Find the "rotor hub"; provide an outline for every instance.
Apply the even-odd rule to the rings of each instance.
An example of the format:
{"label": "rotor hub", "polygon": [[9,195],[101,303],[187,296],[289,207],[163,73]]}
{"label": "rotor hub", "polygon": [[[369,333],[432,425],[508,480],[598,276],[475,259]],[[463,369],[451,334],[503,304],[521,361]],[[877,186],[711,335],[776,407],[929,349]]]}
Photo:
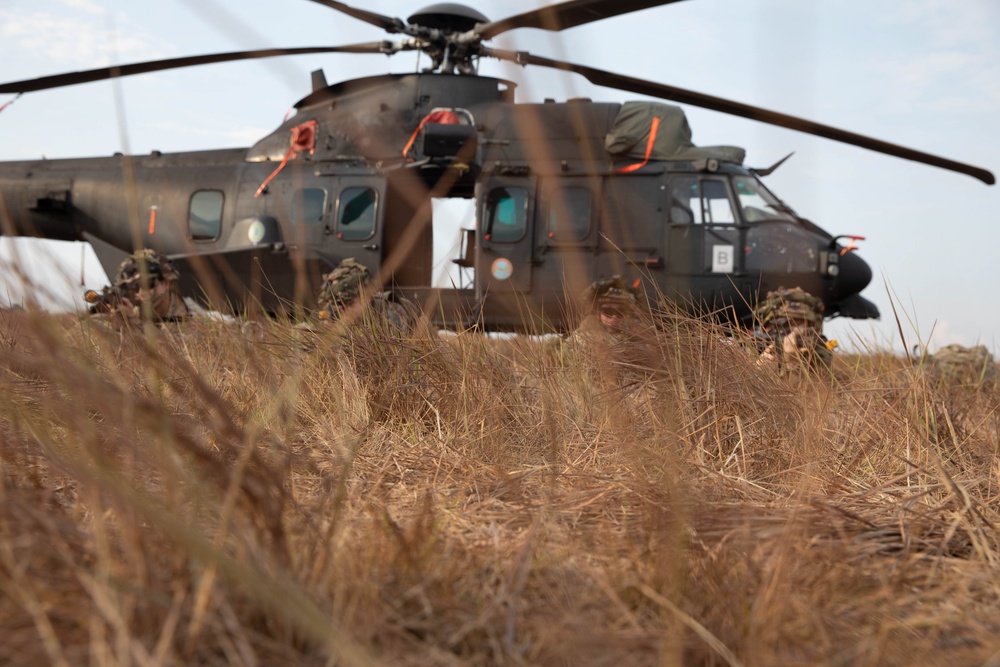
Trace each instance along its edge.
{"label": "rotor hub", "polygon": [[477,23],[488,23],[490,19],[474,9],[455,3],[439,3],[421,9],[407,19],[409,23],[432,29],[440,30],[446,33],[462,33],[473,29]]}

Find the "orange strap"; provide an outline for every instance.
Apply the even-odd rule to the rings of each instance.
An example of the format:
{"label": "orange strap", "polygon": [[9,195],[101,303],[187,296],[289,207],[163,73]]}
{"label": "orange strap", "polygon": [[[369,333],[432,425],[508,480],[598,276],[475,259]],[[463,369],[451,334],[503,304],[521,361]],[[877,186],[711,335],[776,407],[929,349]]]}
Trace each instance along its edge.
{"label": "orange strap", "polygon": [[314,151],[317,120],[312,120],[292,128],[290,147],[279,166],[267,177],[255,193],[255,198],[258,198],[263,192],[271,181],[276,177],[293,157],[298,154],[307,150],[312,154]]}
{"label": "orange strap", "polygon": [[660,121],[660,117],[653,117],[644,159],[641,163],[632,164],[617,170],[615,173],[631,173],[645,166],[648,162],[652,152],[657,134]]}
{"label": "orange strap", "polygon": [[294,147],[290,147],[279,166],[267,177],[255,193],[255,198],[258,198],[266,188],[269,183],[274,179],[287,164],[294,152]]}
{"label": "orange strap", "polygon": [[424,126],[429,123],[442,124],[460,124],[461,121],[455,112],[448,110],[438,110],[432,112],[424,117],[417,126],[403,150],[402,155],[406,157]]}
{"label": "orange strap", "polygon": [[404,158],[412,147],[417,137],[424,126],[426,121],[426,118],[421,120],[417,127],[412,134],[403,150]]}
{"label": "orange strap", "polygon": [[156,206],[152,206],[150,210],[150,214],[148,234],[151,236],[155,234],[155,230],[156,214],[157,209]]}

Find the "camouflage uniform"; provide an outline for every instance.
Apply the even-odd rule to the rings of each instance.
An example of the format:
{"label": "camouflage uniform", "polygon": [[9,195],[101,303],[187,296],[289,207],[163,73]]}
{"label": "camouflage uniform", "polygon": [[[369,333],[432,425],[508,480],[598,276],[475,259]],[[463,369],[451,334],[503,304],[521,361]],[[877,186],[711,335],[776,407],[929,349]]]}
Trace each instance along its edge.
{"label": "camouflage uniform", "polygon": [[[180,319],[191,315],[179,290],[179,275],[170,258],[149,249],[143,249],[135,252],[120,264],[115,274],[113,285],[105,288],[99,293],[92,291],[86,292],[85,299],[91,304],[90,313],[104,312],[113,313],[129,318],[142,316],[142,306],[145,301],[150,304],[153,320],[166,321]],[[148,284],[145,290],[142,285],[143,265],[145,265]]]}
{"label": "camouflage uniform", "polygon": [[[317,294],[318,316],[320,320],[338,320],[347,311],[357,305],[370,279],[370,273],[366,267],[352,258],[346,258],[334,270],[323,276],[323,283]],[[377,321],[385,322],[394,334],[405,335],[412,331],[414,323],[413,318],[404,305],[393,300],[390,292],[377,292],[372,294],[368,303],[371,313],[376,316]],[[359,311],[357,315],[364,317],[367,313]]]}
{"label": "camouflage uniform", "polygon": [[663,363],[649,316],[649,307],[642,292],[626,284],[622,277],[614,276],[589,285],[581,297],[581,307],[585,316],[567,340],[566,350],[571,356],[580,355],[579,359],[596,380],[609,386],[628,387],[641,387]]}
{"label": "camouflage uniform", "polygon": [[760,364],[776,364],[782,370],[789,364],[795,363],[804,368],[828,368],[832,361],[832,347],[823,335],[823,301],[798,288],[782,289],[768,293],[755,310],[756,325],[754,336],[761,351]]}

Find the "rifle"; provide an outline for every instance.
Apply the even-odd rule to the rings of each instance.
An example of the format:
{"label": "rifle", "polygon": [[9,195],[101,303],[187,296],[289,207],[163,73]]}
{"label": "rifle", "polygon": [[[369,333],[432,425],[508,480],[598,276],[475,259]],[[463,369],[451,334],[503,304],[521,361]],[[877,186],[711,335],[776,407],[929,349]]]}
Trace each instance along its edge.
{"label": "rifle", "polygon": [[93,290],[87,290],[84,295],[84,299],[90,306],[88,310],[89,314],[106,313],[111,313],[123,306],[131,308],[135,305],[135,297],[134,290],[127,290],[122,287],[105,286],[100,292]]}

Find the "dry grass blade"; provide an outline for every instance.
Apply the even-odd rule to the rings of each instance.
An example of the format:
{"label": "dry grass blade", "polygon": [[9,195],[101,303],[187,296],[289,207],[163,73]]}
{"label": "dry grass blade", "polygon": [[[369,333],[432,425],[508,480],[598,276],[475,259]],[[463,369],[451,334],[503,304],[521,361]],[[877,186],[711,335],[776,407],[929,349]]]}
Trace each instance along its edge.
{"label": "dry grass blade", "polygon": [[754,664],[985,665],[1000,652],[1000,541],[996,534],[1000,493],[1000,388],[987,381],[960,387],[934,382],[925,369],[885,354],[837,358],[830,378],[758,367],[750,342],[715,327],[678,316],[663,316],[628,340],[577,337],[492,339],[470,333],[442,336],[425,327],[405,339],[364,325],[309,333],[281,322],[223,324],[195,321],[150,331],[109,332],[92,321],[10,312],[0,319],[0,612],[0,662],[7,664],[107,662],[159,665],[247,665]]}

